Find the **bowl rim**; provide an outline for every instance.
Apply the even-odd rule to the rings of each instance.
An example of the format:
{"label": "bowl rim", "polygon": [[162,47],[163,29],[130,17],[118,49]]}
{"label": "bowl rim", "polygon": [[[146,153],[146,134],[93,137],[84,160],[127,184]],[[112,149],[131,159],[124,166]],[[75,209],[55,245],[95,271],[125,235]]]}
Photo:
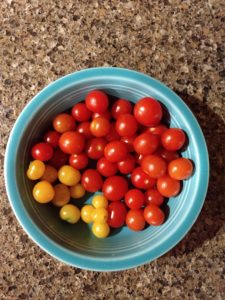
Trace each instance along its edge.
{"label": "bowl rim", "polygon": [[[33,97],[30,102],[26,105],[18,117],[11,131],[7,144],[4,163],[4,172],[6,191],[13,211],[22,227],[28,235],[36,244],[50,255],[67,264],[83,269],[97,271],[118,271],[133,268],[151,261],[161,256],[170,250],[181,241],[194,224],[201,210],[204,203],[208,187],[209,175],[209,163],[208,152],[204,136],[200,127],[195,117],[189,108],[179,96],[164,84],[148,75],[130,69],[111,67],[98,67],[81,70],[71,73],[54,81],[48,85]],[[145,251],[124,259],[111,262],[107,259],[97,258],[81,255],[75,252],[69,250],[59,245],[43,233],[33,221],[30,217],[25,208],[18,200],[19,194],[18,190],[14,183],[15,163],[15,145],[18,141],[18,135],[29,113],[37,108],[40,103],[47,102],[48,98],[64,89],[66,85],[71,84],[76,80],[83,80],[95,76],[118,76],[131,78],[145,83],[146,85],[153,84],[163,93],[172,98],[178,106],[182,107],[191,122],[191,126],[198,134],[198,138],[201,145],[201,159],[204,161],[205,171],[201,176],[201,181],[205,183],[200,185],[201,193],[201,200],[195,201],[191,217],[188,213],[181,227],[179,227],[176,232],[162,243],[160,250],[151,254]]]}

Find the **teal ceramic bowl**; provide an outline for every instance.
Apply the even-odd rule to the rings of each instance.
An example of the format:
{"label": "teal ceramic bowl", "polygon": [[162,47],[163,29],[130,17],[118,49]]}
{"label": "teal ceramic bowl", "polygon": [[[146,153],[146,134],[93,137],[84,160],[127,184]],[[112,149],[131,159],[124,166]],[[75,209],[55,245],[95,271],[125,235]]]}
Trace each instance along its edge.
{"label": "teal ceramic bowl", "polygon": [[[182,100],[170,89],[158,81],[148,76],[131,70],[116,68],[93,68],[70,74],[52,83],[35,96],[24,109],[15,123],[8,142],[5,160],[5,177],[8,196],[15,215],[28,235],[43,249],[51,255],[67,264],[84,269],[103,271],[113,271],[131,268],[151,261],[162,255],[172,248],[184,237],[196,220],[203,205],[207,190],[209,171],[209,166],[207,148],[202,132],[194,116]],[[171,126],[183,128],[189,137],[189,144],[182,156],[191,158],[195,164],[195,171],[192,177],[183,183],[183,189],[178,197],[169,199],[168,206],[170,211],[168,219],[161,227],[149,227],[138,233],[130,231],[126,226],[106,239],[97,239],[92,235],[88,226],[82,222],[72,225],[62,222],[58,217],[58,210],[51,205],[41,205],[35,202],[32,197],[32,184],[25,176],[30,157],[29,152],[32,144],[39,139],[48,126],[55,115],[70,108],[77,102],[83,100],[86,94],[93,89],[100,89],[115,97],[125,98],[135,103],[139,99],[145,96],[151,96],[162,102],[167,108],[171,117]],[[91,196],[86,201],[90,201]]]}

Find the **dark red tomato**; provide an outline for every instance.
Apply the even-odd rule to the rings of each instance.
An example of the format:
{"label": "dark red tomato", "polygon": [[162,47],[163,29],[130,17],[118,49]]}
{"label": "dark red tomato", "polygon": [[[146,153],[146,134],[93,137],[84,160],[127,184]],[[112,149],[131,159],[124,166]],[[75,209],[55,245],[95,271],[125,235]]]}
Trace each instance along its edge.
{"label": "dark red tomato", "polygon": [[179,158],[170,162],[168,166],[168,173],[172,179],[182,180],[186,179],[191,176],[191,175],[193,171],[193,166],[192,162],[188,159],[184,158]]}
{"label": "dark red tomato", "polygon": [[117,132],[115,128],[115,123],[111,123],[110,125],[110,129],[108,134],[105,136],[106,140],[110,142],[115,140],[119,140],[121,138]]}
{"label": "dark red tomato", "polygon": [[162,108],[159,102],[152,98],[148,97],[140,99],[135,105],[134,108],[134,115],[137,121],[141,124],[147,126],[154,126],[159,123],[162,117]]}
{"label": "dark red tomato", "polygon": [[54,152],[52,146],[51,146],[47,143],[42,143],[44,142],[36,144],[32,147],[31,154],[33,158],[33,159],[37,160],[46,161],[50,160],[53,156]]}
{"label": "dark red tomato", "polygon": [[104,195],[108,200],[113,201],[118,201],[122,199],[128,190],[128,185],[127,181],[124,177],[120,176],[111,176],[106,179],[103,184],[102,191]]}
{"label": "dark red tomato", "polygon": [[44,136],[44,142],[48,143],[50,145],[54,148],[55,148],[59,145],[58,144],[60,136],[60,133],[57,132],[53,130],[52,131],[48,131]]}
{"label": "dark red tomato", "polygon": [[168,175],[165,175],[161,177],[157,180],[157,188],[160,194],[165,197],[173,197],[177,195],[180,191],[180,181],[172,178]]}
{"label": "dark red tomato", "polygon": [[112,116],[109,110],[106,111],[102,113],[96,113],[96,112],[92,114],[92,119],[94,119],[98,117],[103,117],[109,121],[111,120]]}
{"label": "dark red tomato", "polygon": [[118,162],[123,160],[127,157],[128,153],[128,149],[126,144],[120,141],[116,141],[109,142],[106,146],[104,150],[104,154],[107,160],[111,161],[112,162]]}
{"label": "dark red tomato", "polygon": [[93,119],[91,123],[90,129],[93,136],[100,137],[106,136],[109,133],[110,129],[110,123],[106,118],[102,117],[98,117],[94,119]]}
{"label": "dark red tomato", "polygon": [[53,127],[57,132],[62,133],[69,131],[74,130],[76,126],[75,125],[75,121],[72,116],[66,113],[63,113],[56,116],[53,121]]}
{"label": "dark red tomato", "polygon": [[144,212],[144,218],[147,223],[153,226],[158,226],[162,224],[163,223],[165,219],[165,215],[163,211],[156,205],[153,204],[149,204],[149,205],[145,207]]}
{"label": "dark red tomato", "polygon": [[118,228],[123,226],[125,222],[127,212],[126,207],[124,204],[118,201],[117,202],[113,202],[109,204],[108,209],[108,223],[110,227],[114,228]]}
{"label": "dark red tomato", "polygon": [[134,116],[130,114],[123,114],[119,116],[118,117],[116,123],[116,129],[119,135],[125,137],[131,137],[136,133],[138,126],[137,122]]}
{"label": "dark red tomato", "polygon": [[183,130],[178,128],[171,128],[166,131],[165,131],[161,137],[161,141],[164,148],[170,151],[176,151],[182,148],[185,142],[186,138],[185,134]]}
{"label": "dark red tomato", "polygon": [[136,164],[137,162],[138,166],[139,164],[140,166],[143,159],[145,156],[142,154],[135,153]]}
{"label": "dark red tomato", "polygon": [[140,190],[136,189],[130,189],[125,195],[125,202],[127,206],[131,209],[137,209],[141,208],[144,204],[145,203],[145,199],[144,195]]}
{"label": "dark red tomato", "polygon": [[151,154],[155,152],[158,147],[159,143],[159,140],[157,136],[151,133],[142,133],[136,137],[133,143],[134,148],[137,153],[145,155]]}
{"label": "dark red tomato", "polygon": [[78,103],[73,106],[71,113],[74,119],[79,122],[83,122],[88,121],[91,117],[92,114],[90,110],[86,107],[85,103]]}
{"label": "dark red tomato", "polygon": [[86,169],[82,175],[81,182],[85,190],[92,193],[97,191],[101,189],[102,187],[103,181],[101,176],[97,170],[92,169],[88,169],[87,171]]}
{"label": "dark red tomato", "polygon": [[59,146],[62,151],[68,154],[79,154],[84,150],[85,144],[85,140],[83,136],[83,135],[78,132],[72,131],[68,131],[64,133],[63,133],[60,138],[59,141]]}
{"label": "dark red tomato", "polygon": [[158,178],[162,176],[166,173],[167,169],[167,165],[164,159],[157,155],[147,155],[142,159],[141,166],[143,171],[153,178]]}
{"label": "dark red tomato", "polygon": [[116,163],[113,163],[109,161],[104,157],[103,157],[99,159],[97,163],[97,169],[102,176],[108,177],[112,176],[116,174],[118,169]]}
{"label": "dark red tomato", "polygon": [[107,110],[109,103],[108,96],[102,91],[98,90],[94,90],[94,91],[89,92],[87,96],[86,95],[85,103],[87,107],[90,111],[99,113],[103,113]]}
{"label": "dark red tomato", "polygon": [[122,141],[128,146],[128,150],[129,152],[133,152],[134,150],[133,143],[136,137],[136,135],[134,135],[130,137],[121,137],[121,141]]}
{"label": "dark red tomato", "polygon": [[86,146],[86,152],[89,158],[93,159],[97,159],[101,158],[104,154],[104,150],[107,144],[107,141],[103,138],[93,138],[89,140],[88,139]]}
{"label": "dark red tomato", "polygon": [[151,188],[154,187],[155,183],[156,183],[156,179],[152,178],[144,172],[141,168],[142,167],[138,167],[134,169],[131,175],[131,181],[133,185],[137,188],[146,190]]}
{"label": "dark red tomato", "polygon": [[150,204],[154,204],[158,206],[162,205],[164,201],[164,197],[159,193],[157,189],[150,189],[145,192],[145,201],[146,205]]}
{"label": "dark red tomato", "polygon": [[179,154],[178,153],[174,151],[170,151],[163,148],[161,148],[157,150],[156,154],[160,156],[167,162],[169,162],[175,159],[179,158]]}
{"label": "dark red tomato", "polygon": [[116,101],[115,100],[114,105],[113,103],[111,111],[112,111],[112,115],[116,120],[120,115],[125,114],[130,114],[132,111],[132,107],[133,109],[131,102],[127,101],[129,100],[122,99],[120,99]]}
{"label": "dark red tomato", "polygon": [[143,211],[140,209],[136,209],[132,210],[133,209],[129,210],[126,216],[126,225],[132,230],[136,231],[140,231],[144,229],[145,225],[145,220],[143,215]]}
{"label": "dark red tomato", "polygon": [[129,154],[128,154],[126,158],[123,160],[117,163],[118,168],[120,172],[120,173],[124,174],[128,174],[132,172],[135,166],[135,160],[134,156],[133,156]]}
{"label": "dark red tomato", "polygon": [[79,124],[77,128],[77,131],[83,135],[85,139],[89,139],[93,137],[93,136],[91,132],[90,127],[91,123],[89,122],[83,122]]}
{"label": "dark red tomato", "polygon": [[79,170],[82,169],[86,168],[88,164],[88,158],[87,154],[83,153],[79,153],[81,154],[74,154],[70,155],[69,160],[69,164],[74,168]]}
{"label": "dark red tomato", "polygon": [[58,169],[64,165],[66,165],[68,161],[68,155],[60,150],[61,149],[56,149],[54,152],[53,156],[49,162],[48,162],[49,164],[57,169]]}
{"label": "dark red tomato", "polygon": [[145,132],[149,132],[155,135],[160,136],[169,128],[167,127],[166,126],[162,124],[159,124],[157,125],[156,126],[147,128]]}

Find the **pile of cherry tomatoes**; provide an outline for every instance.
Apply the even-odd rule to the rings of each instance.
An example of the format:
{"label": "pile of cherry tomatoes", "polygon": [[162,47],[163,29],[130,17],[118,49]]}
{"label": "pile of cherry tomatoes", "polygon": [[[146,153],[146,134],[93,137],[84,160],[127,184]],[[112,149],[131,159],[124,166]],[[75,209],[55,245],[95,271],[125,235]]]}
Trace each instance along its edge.
{"label": "pile of cherry tomatoes", "polygon": [[[102,91],[94,90],[87,95],[84,102],[80,102],[74,105],[70,112],[61,113],[55,117],[52,123],[53,129],[44,134],[43,141],[33,146],[31,150],[32,159],[26,174],[30,180],[39,180],[33,187],[33,198],[40,203],[52,202],[55,206],[60,207],[60,218],[72,224],[78,222],[80,218],[87,223],[93,223],[92,231],[96,237],[103,238],[109,236],[110,228],[118,228],[127,225],[131,230],[139,231],[145,228],[146,224],[157,226],[162,224],[165,220],[165,215],[161,207],[165,198],[177,196],[181,189],[181,181],[190,177],[193,171],[193,165],[190,159],[180,157],[179,151],[185,146],[186,136],[183,130],[178,128],[168,128],[165,124],[161,123],[163,115],[163,109],[158,101],[149,97],[140,99],[135,105],[127,100],[119,99],[110,104],[108,95]],[[96,195],[92,200],[92,204],[83,206],[81,210],[75,205],[69,203],[71,198],[76,199],[82,198],[86,191],[93,193],[102,190],[102,194]]]}

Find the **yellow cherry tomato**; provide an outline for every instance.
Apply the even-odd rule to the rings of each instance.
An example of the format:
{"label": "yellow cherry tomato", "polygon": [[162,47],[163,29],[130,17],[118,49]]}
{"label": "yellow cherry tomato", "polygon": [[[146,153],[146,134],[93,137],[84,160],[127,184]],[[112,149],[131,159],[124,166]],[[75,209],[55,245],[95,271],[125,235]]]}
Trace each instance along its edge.
{"label": "yellow cherry tomato", "polygon": [[55,192],[53,187],[49,182],[45,181],[40,181],[34,186],[33,191],[33,196],[36,201],[40,203],[47,203],[51,201],[53,199]]}
{"label": "yellow cherry tomato", "polygon": [[77,185],[70,187],[70,193],[71,197],[75,199],[83,197],[85,194],[85,190],[82,184],[77,184]]}
{"label": "yellow cherry tomato", "polygon": [[92,205],[86,205],[82,207],[81,212],[81,218],[85,223],[89,223],[93,222],[93,220],[92,216],[93,212],[95,209]]}
{"label": "yellow cherry tomato", "polygon": [[63,184],[58,184],[54,186],[55,194],[53,200],[52,198],[52,202],[55,206],[60,207],[66,204],[70,201],[70,192],[68,187]]}
{"label": "yellow cherry tomato", "polygon": [[80,218],[80,212],[79,208],[74,205],[70,204],[65,204],[60,210],[60,218],[63,220],[68,222],[69,223],[74,224],[78,222]]}
{"label": "yellow cherry tomato", "polygon": [[94,222],[92,226],[92,231],[94,235],[98,238],[105,238],[109,235],[110,231],[109,225],[106,223],[102,223]]}
{"label": "yellow cherry tomato", "polygon": [[105,208],[99,207],[101,208],[97,208],[93,211],[92,216],[93,222],[102,223],[107,222],[108,216],[108,212]]}
{"label": "yellow cherry tomato", "polygon": [[36,180],[41,178],[43,175],[45,171],[45,165],[42,161],[38,160],[33,160],[35,161],[30,162],[27,172],[27,177],[32,180]]}
{"label": "yellow cherry tomato", "polygon": [[108,206],[108,202],[107,198],[103,195],[99,195],[101,194],[94,196],[92,200],[92,205],[96,208],[107,208]]}
{"label": "yellow cherry tomato", "polygon": [[81,175],[79,171],[68,165],[65,165],[61,167],[58,172],[58,177],[60,182],[68,186],[73,186],[77,184],[80,180],[81,179]]}
{"label": "yellow cherry tomato", "polygon": [[44,173],[41,179],[44,180],[48,181],[48,182],[52,183],[56,181],[58,177],[58,173],[56,169],[53,167],[49,165],[47,165],[46,164]]}

